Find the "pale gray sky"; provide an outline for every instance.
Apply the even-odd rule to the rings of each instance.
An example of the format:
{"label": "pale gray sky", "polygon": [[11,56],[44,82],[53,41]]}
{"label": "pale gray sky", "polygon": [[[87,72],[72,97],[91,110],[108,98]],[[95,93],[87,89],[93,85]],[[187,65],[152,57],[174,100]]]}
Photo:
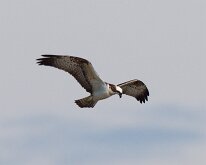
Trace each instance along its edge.
{"label": "pale gray sky", "polygon": [[[0,31],[1,59],[0,72],[1,76],[0,97],[1,101],[0,108],[1,115],[0,120],[0,164],[13,165],[27,165],[40,164],[44,165],[71,164],[146,164],[150,165],[181,164],[205,164],[206,144],[205,140],[206,132],[205,128],[206,106],[206,81],[205,72],[206,50],[204,46],[206,42],[206,2],[199,0],[178,0],[168,1],[158,0],[154,1],[150,0],[143,1],[127,0],[38,0],[28,1],[24,0],[12,1],[1,0],[0,5],[0,18],[1,22]],[[115,96],[98,103],[94,109],[80,109],[74,104],[74,100],[88,95],[73,78],[64,72],[47,67],[40,67],[35,64],[35,59],[46,53],[79,56],[90,60],[101,77],[106,81],[113,83],[118,83],[136,78],[141,80],[148,86],[150,93],[149,102],[142,105],[132,98],[125,96],[121,99]]]}

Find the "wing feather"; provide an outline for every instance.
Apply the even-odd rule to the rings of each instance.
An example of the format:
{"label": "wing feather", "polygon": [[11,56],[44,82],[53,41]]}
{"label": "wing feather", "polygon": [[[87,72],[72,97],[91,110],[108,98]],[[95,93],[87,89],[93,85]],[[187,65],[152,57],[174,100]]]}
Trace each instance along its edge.
{"label": "wing feather", "polygon": [[145,104],[145,100],[148,101],[149,92],[146,86],[142,81],[135,79],[133,80],[131,80],[117,85],[122,88],[123,92],[123,94],[124,94],[134,97],[139,101],[140,101],[140,103],[144,102]]}
{"label": "wing feather", "polygon": [[44,57],[42,58],[37,59],[37,63],[40,65],[51,66],[65,71],[71,74],[80,84],[86,91],[91,93],[92,95],[92,90],[97,82],[101,84],[104,83],[97,74],[92,65],[88,60],[78,57],[71,56],[53,55],[41,55]]}

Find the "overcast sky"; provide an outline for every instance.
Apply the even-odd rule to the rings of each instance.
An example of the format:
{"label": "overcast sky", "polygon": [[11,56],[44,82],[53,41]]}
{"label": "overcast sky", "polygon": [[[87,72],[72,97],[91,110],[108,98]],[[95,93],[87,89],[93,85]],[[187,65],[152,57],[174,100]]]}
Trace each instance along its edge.
{"label": "overcast sky", "polygon": [[[9,165],[50,165],[113,164],[122,165],[129,164],[134,165],[138,164],[153,165],[191,165],[195,164],[202,165],[206,163],[205,153],[206,149],[206,119],[206,78],[205,74],[206,68],[206,51],[205,47],[206,41],[206,2],[199,0],[175,0],[171,1],[159,0],[146,0],[142,1],[130,0],[36,0],[29,1],[23,0],[14,1],[0,0],[0,50],[1,54],[0,69],[1,80],[0,93],[0,164]],[[62,71],[48,67],[39,67],[34,60],[42,54],[55,54],[79,56],[90,60],[98,73],[104,81],[116,84],[136,78],[141,80],[148,86],[150,93],[149,101],[142,105],[133,98],[124,95],[121,99],[117,96],[98,102],[94,109],[81,109],[74,103],[74,99],[79,99],[88,95],[73,77]]]}

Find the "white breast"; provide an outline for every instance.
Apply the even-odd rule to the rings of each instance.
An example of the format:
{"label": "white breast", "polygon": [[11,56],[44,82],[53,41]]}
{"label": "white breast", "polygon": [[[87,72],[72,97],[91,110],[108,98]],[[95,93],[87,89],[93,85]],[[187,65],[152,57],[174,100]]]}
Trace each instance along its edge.
{"label": "white breast", "polygon": [[98,90],[94,90],[92,96],[93,94],[93,99],[96,100],[100,100],[105,99],[109,97],[110,97],[109,90],[108,91],[108,87],[105,83],[104,85],[99,86]]}

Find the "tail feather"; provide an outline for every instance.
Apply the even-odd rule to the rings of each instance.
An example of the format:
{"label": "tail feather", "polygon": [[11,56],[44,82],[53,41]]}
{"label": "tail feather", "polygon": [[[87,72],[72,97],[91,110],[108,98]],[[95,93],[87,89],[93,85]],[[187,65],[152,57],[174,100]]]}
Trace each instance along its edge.
{"label": "tail feather", "polygon": [[92,108],[96,105],[97,101],[94,101],[92,97],[93,96],[89,96],[78,100],[75,100],[75,102],[78,106],[82,108],[87,107],[88,108]]}

